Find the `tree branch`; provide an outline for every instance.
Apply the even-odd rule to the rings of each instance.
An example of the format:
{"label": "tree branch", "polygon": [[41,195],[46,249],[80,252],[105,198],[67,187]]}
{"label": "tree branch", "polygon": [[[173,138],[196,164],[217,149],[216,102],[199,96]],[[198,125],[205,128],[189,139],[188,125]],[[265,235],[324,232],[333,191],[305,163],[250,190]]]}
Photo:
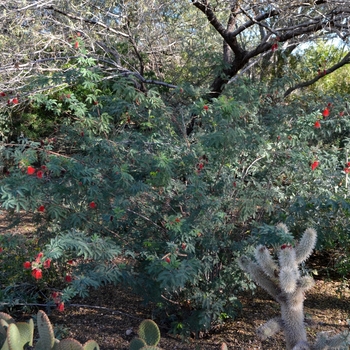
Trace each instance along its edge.
{"label": "tree branch", "polygon": [[97,25],[108,30],[109,31],[113,33],[121,36],[127,38],[129,38],[129,35],[122,32],[118,31],[111,27],[103,23],[96,20],[91,20],[81,17],[70,14],[63,11],[54,7],[55,6],[50,6],[45,8],[45,9],[50,10],[52,10],[69,18],[72,19],[80,21],[94,25]]}
{"label": "tree branch", "polygon": [[310,80],[297,84],[294,86],[290,88],[284,93],[284,97],[290,95],[293,91],[309,86],[313,84],[324,77],[324,76],[333,72],[345,65],[350,63],[350,51],[341,61],[334,65],[330,68],[326,70],[325,69],[325,74],[316,76],[316,77]]}

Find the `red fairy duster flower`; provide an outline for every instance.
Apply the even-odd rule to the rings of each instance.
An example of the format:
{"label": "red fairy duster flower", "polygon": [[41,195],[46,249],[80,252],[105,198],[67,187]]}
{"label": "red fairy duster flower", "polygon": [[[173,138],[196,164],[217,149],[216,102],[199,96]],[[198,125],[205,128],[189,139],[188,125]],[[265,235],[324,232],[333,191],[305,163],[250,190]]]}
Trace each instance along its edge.
{"label": "red fairy duster flower", "polygon": [[27,170],[27,174],[29,175],[33,175],[35,172],[35,168],[31,166],[28,166]]}
{"label": "red fairy duster flower", "polygon": [[57,310],[61,312],[65,311],[64,310],[64,302],[61,302],[57,304]]}
{"label": "red fairy duster flower", "polygon": [[38,207],[38,211],[40,212],[44,212],[45,210],[45,209],[44,205],[42,205]]}
{"label": "red fairy duster flower", "polygon": [[36,269],[36,268],[32,270],[32,275],[36,280],[37,278],[37,280],[42,278],[42,270],[40,269]]}
{"label": "red fairy duster flower", "polygon": [[314,161],[311,166],[312,171],[313,171],[319,166],[320,162],[318,161]]}
{"label": "red fairy duster flower", "polygon": [[65,282],[69,283],[72,282],[72,276],[67,274],[65,277]]}
{"label": "red fairy duster flower", "polygon": [[92,209],[95,209],[97,206],[95,202],[93,201],[89,203],[89,207]]}
{"label": "red fairy duster flower", "polygon": [[46,259],[43,264],[44,269],[46,269],[50,268],[51,263],[51,259]]}
{"label": "red fairy duster flower", "polygon": [[40,170],[39,170],[36,175],[37,175],[38,178],[41,179],[43,178],[43,172]]}
{"label": "red fairy duster flower", "polygon": [[330,111],[328,107],[326,107],[323,111],[322,113],[323,117],[328,117],[330,113]]}
{"label": "red fairy duster flower", "polygon": [[344,116],[344,111],[340,111],[342,112],[339,112],[339,116],[342,116],[340,117]]}
{"label": "red fairy duster flower", "polygon": [[6,93],[4,92],[0,92],[0,96],[4,97],[5,95],[6,97]]}
{"label": "red fairy duster flower", "polygon": [[44,256],[43,252],[42,252],[38,253],[38,254],[35,260],[36,263],[40,263],[41,262],[41,258]]}
{"label": "red fairy duster flower", "polygon": [[79,43],[77,40],[74,45],[74,48],[77,49],[79,48]]}
{"label": "red fairy duster flower", "polygon": [[319,120],[317,120],[314,125],[315,128],[321,128],[321,124]]}
{"label": "red fairy duster flower", "polygon": [[19,102],[17,98],[13,98],[12,101],[13,104],[18,104]]}
{"label": "red fairy duster flower", "polygon": [[204,105],[203,109],[207,111],[209,108],[207,105]]}
{"label": "red fairy duster flower", "polygon": [[27,261],[23,263],[24,270],[25,269],[30,269],[31,267],[31,262],[29,261]]}
{"label": "red fairy duster flower", "polygon": [[279,44],[275,43],[271,46],[271,49],[273,52],[277,50],[278,49],[278,45]]}
{"label": "red fairy duster flower", "polygon": [[350,173],[350,167],[346,167],[344,170],[346,174]]}

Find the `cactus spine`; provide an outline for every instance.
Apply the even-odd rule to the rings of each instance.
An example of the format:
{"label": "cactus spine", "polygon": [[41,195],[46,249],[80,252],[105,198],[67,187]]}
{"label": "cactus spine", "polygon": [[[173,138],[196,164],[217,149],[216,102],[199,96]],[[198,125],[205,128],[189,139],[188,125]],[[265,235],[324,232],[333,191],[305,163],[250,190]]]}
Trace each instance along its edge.
{"label": "cactus spine", "polygon": [[[298,244],[294,247],[288,244],[283,244],[277,253],[277,262],[272,257],[269,251],[265,246],[259,245],[255,250],[255,262],[244,256],[239,259],[238,262],[241,269],[248,273],[257,284],[264,289],[280,304],[281,310],[281,316],[271,319],[257,329],[257,333],[262,341],[282,330],[285,336],[287,349],[300,350],[306,350],[347,349],[346,344],[350,344],[350,338],[349,333],[343,333],[330,338],[323,333],[319,334],[315,343],[310,345],[307,340],[307,336],[304,321],[304,316],[303,305],[305,292],[313,286],[314,282],[311,276],[302,276],[298,266],[306,260],[311,254],[316,244],[317,234],[313,228],[307,228]],[[279,224],[278,227],[288,233],[287,227],[283,224]]]}

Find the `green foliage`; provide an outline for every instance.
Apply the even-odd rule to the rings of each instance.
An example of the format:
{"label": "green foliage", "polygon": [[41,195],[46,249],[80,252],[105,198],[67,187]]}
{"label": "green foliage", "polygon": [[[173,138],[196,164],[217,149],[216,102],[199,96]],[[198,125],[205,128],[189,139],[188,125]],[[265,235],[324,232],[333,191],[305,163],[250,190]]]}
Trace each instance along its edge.
{"label": "green foliage", "polygon": [[[293,233],[300,226],[322,223],[325,229],[320,229],[320,247],[342,246],[345,254],[349,248],[347,231],[342,228],[348,215],[348,206],[345,165],[349,145],[347,133],[350,127],[349,112],[343,98],[335,95],[319,100],[295,97],[287,102],[279,93],[285,83],[282,79],[268,87],[241,80],[225,90],[225,94],[209,103],[202,98],[207,92],[187,85],[170,93],[154,88],[142,93],[133,80],[120,77],[104,80],[104,74],[90,57],[83,57],[63,71],[50,77],[65,86],[63,91],[32,95],[32,112],[56,116],[59,121],[56,132],[48,138],[37,137],[2,147],[2,161],[8,172],[2,177],[0,185],[1,205],[14,225],[20,221],[20,213],[25,212],[32,217],[37,229],[31,238],[24,238],[19,247],[8,234],[0,239],[4,250],[1,261],[3,269],[6,300],[13,303],[17,300],[28,302],[29,298],[15,298],[15,292],[25,292],[17,286],[31,286],[33,299],[43,295],[48,304],[61,307],[76,295],[87,296],[89,289],[109,283],[123,283],[157,305],[157,316],[166,319],[173,332],[187,334],[191,331],[209,330],[213,325],[234,317],[240,306],[237,296],[240,291],[255,288],[253,283],[244,279],[235,261],[259,242],[275,245],[287,242],[291,238],[269,226],[278,221],[287,221]],[[32,250],[52,260],[52,268],[43,270],[43,277],[36,281],[31,274],[33,266],[28,271],[23,269],[23,262],[35,260]],[[334,208],[319,203],[342,203],[342,216]],[[321,118],[324,108],[329,108],[329,116]],[[322,219],[315,213],[320,209],[325,215]],[[322,128],[315,128],[315,121],[320,121]],[[312,170],[311,165],[317,161],[319,165]],[[343,273],[348,271],[347,265],[342,265]],[[13,267],[8,263],[15,257]],[[335,234],[328,227],[336,227]]]}

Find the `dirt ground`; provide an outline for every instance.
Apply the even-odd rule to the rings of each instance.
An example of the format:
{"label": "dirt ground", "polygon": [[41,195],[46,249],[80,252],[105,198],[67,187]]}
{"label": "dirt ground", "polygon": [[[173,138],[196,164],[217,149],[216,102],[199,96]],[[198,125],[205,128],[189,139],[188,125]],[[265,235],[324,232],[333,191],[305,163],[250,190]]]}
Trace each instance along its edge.
{"label": "dirt ground", "polygon": [[[123,350],[128,348],[131,339],[136,336],[139,323],[146,318],[150,318],[152,314],[152,308],[143,306],[141,299],[122,289],[108,286],[97,291],[93,291],[88,299],[74,301],[70,307],[62,313],[54,311],[50,318],[57,327],[65,327],[65,336],[73,337],[82,342],[93,339],[99,343],[101,349],[107,350],[118,349]],[[219,350],[222,342],[226,343],[229,349],[251,350],[256,349],[272,349],[276,350],[285,349],[284,339],[282,335],[272,339],[262,342],[256,339],[255,332],[256,328],[272,317],[278,315],[279,311],[278,305],[270,299],[268,295],[260,291],[256,296],[249,295],[239,298],[243,304],[243,309],[239,316],[234,320],[226,322],[223,326],[218,327],[214,332],[202,339],[184,339],[167,334],[167,330],[161,329],[162,337],[159,346],[164,349],[173,350],[185,349],[204,350]],[[315,286],[308,294],[305,301],[305,312],[307,320],[307,327],[309,338],[314,339],[317,333],[321,331],[333,334],[349,329],[349,325],[347,321],[350,317],[350,294],[349,285],[341,282],[318,280]],[[128,335],[130,329],[132,333]]]}

